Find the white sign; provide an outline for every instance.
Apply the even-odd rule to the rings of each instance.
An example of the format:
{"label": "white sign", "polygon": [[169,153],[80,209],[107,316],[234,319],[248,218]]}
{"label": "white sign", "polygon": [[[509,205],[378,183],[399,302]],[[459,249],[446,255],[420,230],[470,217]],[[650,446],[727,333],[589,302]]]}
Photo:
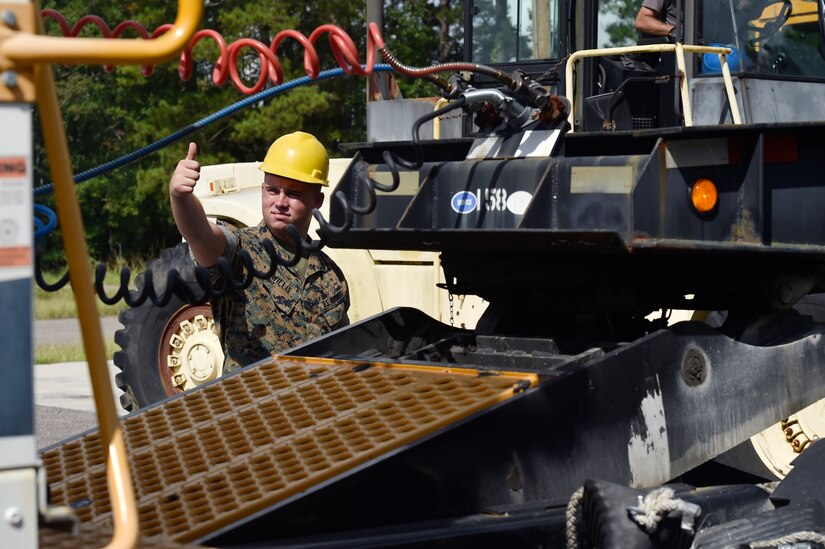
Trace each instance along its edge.
{"label": "white sign", "polygon": [[0,108],[0,126],[5,130],[0,137],[0,281],[13,280],[31,277],[33,273],[33,204],[31,182],[31,111],[29,106],[8,105]]}

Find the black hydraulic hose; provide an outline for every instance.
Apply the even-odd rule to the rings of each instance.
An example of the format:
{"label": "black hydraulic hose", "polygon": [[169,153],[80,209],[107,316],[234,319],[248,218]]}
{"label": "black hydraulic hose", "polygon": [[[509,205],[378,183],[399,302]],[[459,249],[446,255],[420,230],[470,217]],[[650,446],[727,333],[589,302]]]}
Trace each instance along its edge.
{"label": "black hydraulic hose", "polygon": [[45,291],[50,292],[55,292],[67,285],[70,277],[68,270],[54,283],[49,283],[44,279],[42,269],[40,252],[35,253],[35,260],[34,277],[38,286]]}
{"label": "black hydraulic hose", "polygon": [[[239,250],[238,254],[242,265],[241,276],[236,276],[229,261],[223,257],[219,258],[216,266],[221,275],[217,278],[223,283],[216,287],[212,284],[212,278],[208,268],[201,266],[194,266],[195,283],[201,291],[197,294],[189,283],[185,281],[178,270],[172,269],[163,274],[165,281],[162,292],[157,292],[156,275],[150,268],[142,273],[142,286],[136,291],[130,290],[131,270],[124,266],[119,273],[119,283],[113,294],[109,294],[104,285],[108,267],[101,263],[95,268],[94,287],[99,298],[104,304],[112,305],[122,300],[131,307],[138,307],[148,299],[156,306],[165,306],[174,295],[186,303],[198,305],[250,287],[255,278],[264,279],[271,277],[279,266],[289,267],[296,265],[310,244],[302,240],[297,230],[292,224],[286,228],[291,237],[294,253],[286,259],[279,256],[274,242],[270,239],[265,239],[262,244],[270,260],[266,270],[261,271],[256,268],[254,260],[247,250]],[[55,283],[47,283],[43,275],[39,250],[35,255],[34,277],[39,287],[46,291],[53,292],[65,287],[69,280],[68,270]]]}
{"label": "black hydraulic hose", "polygon": [[[243,268],[237,277],[226,258],[220,257],[215,267],[221,275],[217,278],[223,283],[214,287],[209,270],[202,266],[194,266],[195,281],[201,292],[197,293],[175,268],[165,272],[165,283],[163,292],[157,292],[154,272],[148,268],[142,275],[142,286],[136,291],[128,289],[132,271],[127,267],[121,268],[119,284],[113,294],[107,293],[104,283],[108,268],[101,262],[95,270],[94,285],[96,292],[103,303],[110,305],[122,300],[131,307],[141,306],[147,299],[157,306],[165,306],[174,295],[189,304],[197,305],[247,288],[255,278],[263,279],[271,277],[279,266],[295,266],[306,251],[318,251],[325,245],[327,234],[341,234],[351,229],[355,215],[370,215],[377,205],[376,189],[385,192],[395,191],[400,183],[400,169],[419,170],[424,163],[419,131],[423,124],[453,110],[461,108],[467,103],[467,97],[460,96],[455,101],[416,120],[412,127],[414,160],[410,161],[384,150],[383,158],[392,177],[392,183],[387,185],[372,180],[363,164],[356,166],[354,189],[364,189],[367,197],[364,205],[352,203],[342,191],[337,191],[334,196],[343,211],[344,225],[335,226],[328,222],[317,209],[312,212],[320,227],[318,241],[303,241],[293,225],[286,227],[292,239],[293,255],[287,259],[279,257],[275,244],[269,239],[264,240],[263,246],[270,260],[268,268],[264,271],[257,270],[253,258],[245,249],[237,251]],[[491,76],[514,90],[519,85],[515,79],[493,68],[478,64],[453,62],[420,69],[406,66],[397,61],[386,48],[380,48],[381,52],[387,62],[400,73],[426,79],[451,93],[457,92],[447,80],[434,74],[443,71],[470,71]],[[45,282],[38,250],[35,261],[35,279],[39,287],[47,291],[57,291],[70,282],[68,270],[56,283]]]}
{"label": "black hydraulic hose", "polygon": [[466,103],[466,97],[461,98],[416,120],[412,127],[412,137],[415,160],[410,161],[393,154],[389,151],[383,151],[383,158],[392,177],[392,184],[382,184],[370,178],[366,169],[361,165],[355,166],[354,189],[364,189],[366,196],[366,204],[358,205],[350,201],[341,189],[335,193],[334,198],[341,207],[344,217],[344,225],[336,226],[329,223],[317,209],[313,211],[313,215],[320,227],[321,241],[309,244],[310,249],[319,249],[323,246],[325,234],[340,234],[350,230],[355,215],[367,215],[373,212],[377,204],[376,189],[385,192],[394,192],[400,184],[400,167],[406,170],[419,170],[423,164],[423,152],[420,140],[420,127],[425,123],[453,110],[463,107]]}
{"label": "black hydraulic hose", "polygon": [[[463,96],[449,104],[417,119],[412,126],[412,136],[414,160],[408,160],[384,150],[383,158],[393,179],[391,184],[382,184],[370,178],[367,170],[362,163],[355,167],[355,186],[364,190],[367,197],[364,205],[353,204],[341,190],[337,191],[333,197],[340,205],[344,214],[344,223],[340,227],[330,224],[317,209],[312,212],[320,227],[320,238],[316,241],[303,241],[294,225],[287,226],[292,242],[293,255],[286,259],[279,257],[275,244],[269,239],[264,239],[263,246],[270,260],[268,268],[263,271],[258,270],[252,257],[247,250],[238,250],[242,267],[240,275],[236,276],[229,262],[223,257],[219,258],[216,267],[220,274],[221,285],[214,287],[209,270],[202,266],[194,266],[195,283],[201,291],[197,294],[176,269],[171,269],[165,273],[165,284],[162,292],[158,292],[154,271],[148,269],[143,272],[141,288],[134,291],[129,289],[131,270],[124,266],[119,273],[119,283],[113,294],[108,293],[104,285],[108,268],[101,262],[95,269],[94,286],[99,299],[109,306],[122,300],[131,307],[138,307],[148,300],[157,306],[165,306],[174,295],[186,303],[197,305],[248,288],[255,278],[264,279],[271,277],[279,266],[291,267],[297,264],[304,252],[320,250],[326,243],[325,234],[340,234],[350,230],[355,215],[368,215],[373,212],[377,204],[376,189],[385,192],[394,192],[400,184],[400,170],[419,170],[423,164],[423,153],[420,135],[420,129],[423,124],[456,109],[462,108],[468,101]],[[43,276],[39,250],[35,258],[35,280],[40,288],[52,292],[63,288],[69,281],[68,269],[55,283],[47,283]]]}
{"label": "black hydraulic hose", "polygon": [[490,76],[509,88],[514,88],[517,84],[514,78],[508,74],[492,67],[476,63],[462,62],[448,62],[426,67],[413,67],[400,63],[387,48],[383,47],[379,51],[384,61],[397,72],[405,76],[428,79],[441,88],[449,92],[454,91],[448,81],[442,77],[434,75],[435,73],[446,72],[458,72],[467,71]]}

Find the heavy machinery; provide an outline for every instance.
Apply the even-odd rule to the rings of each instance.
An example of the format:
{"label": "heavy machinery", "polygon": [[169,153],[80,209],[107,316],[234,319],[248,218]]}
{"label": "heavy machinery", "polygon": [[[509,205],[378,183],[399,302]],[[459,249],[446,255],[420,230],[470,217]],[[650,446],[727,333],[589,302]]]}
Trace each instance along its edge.
{"label": "heavy machinery", "polygon": [[[410,308],[392,309],[140,411],[124,419],[143,536],[161,546],[172,541],[231,547],[293,546],[760,547],[820,547],[825,539],[822,451],[808,419],[793,414],[825,397],[823,320],[817,295],[825,288],[821,142],[825,113],[818,96],[822,81],[823,7],[817,2],[818,37],[799,40],[790,15],[798,3],[783,2],[766,22],[769,3],[680,2],[680,42],[597,51],[597,2],[467,4],[467,61],[423,70],[403,66],[381,45],[385,59],[402,75],[427,77],[452,103],[415,123],[412,141],[350,145],[354,159],[333,196],[329,219],[319,219],[321,233],[331,247],[438,252],[449,292],[482,296],[490,304],[473,331],[449,326]],[[94,431],[42,452],[52,503],[74,508],[86,540],[96,539],[119,509],[106,495],[103,454]],[[425,120],[452,112],[468,113],[468,137],[432,143],[419,139],[417,129]],[[792,466],[761,460],[751,438],[772,427],[785,450],[799,455]],[[672,309],[717,311],[704,322],[647,321],[650,312]],[[393,186],[411,177],[419,182],[413,195],[392,195]],[[741,60],[732,79],[727,59]]]}
{"label": "heavy machinery", "polygon": [[[123,393],[119,398],[124,409],[132,411],[222,376],[223,356],[209,304],[190,305],[176,295],[161,307],[149,301],[120,313],[119,319],[123,326],[114,336],[121,349],[112,358],[120,372],[115,380]],[[403,250],[330,249],[326,252],[341,266],[350,285],[351,305],[348,313],[351,323],[398,306],[414,306],[437,319],[471,329],[486,306],[483,301],[475,296],[453,295],[439,288],[444,282],[437,253]],[[255,226],[261,219],[261,200],[260,187],[263,175],[256,162],[202,166],[201,177],[195,189],[207,215],[212,219],[238,227]],[[195,271],[186,243],[166,250],[146,267],[157,280],[162,280],[171,269],[176,269],[190,286],[197,289]],[[330,180],[335,184],[350,165],[352,158],[332,158],[330,166]],[[328,217],[329,199],[320,211]],[[143,283],[144,275],[137,279],[138,285]],[[317,230],[317,223],[313,223],[312,231]]]}

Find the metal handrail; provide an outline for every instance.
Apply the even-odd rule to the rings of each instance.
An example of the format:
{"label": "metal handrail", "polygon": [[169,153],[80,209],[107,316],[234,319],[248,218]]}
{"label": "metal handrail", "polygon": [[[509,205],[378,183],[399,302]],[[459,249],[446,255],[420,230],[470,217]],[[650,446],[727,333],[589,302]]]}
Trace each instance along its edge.
{"label": "metal handrail", "polygon": [[165,61],[173,57],[183,49],[199,26],[203,11],[203,2],[199,0],[178,0],[178,10],[176,19],[171,29],[156,39],[146,40],[138,38],[132,39],[72,38],[44,36],[41,27],[40,34],[18,32],[0,42],[0,66],[5,66],[4,60],[9,60],[15,66],[42,63],[61,63],[107,65],[130,64],[154,64]]}
{"label": "metal handrail", "polygon": [[[441,131],[441,119],[442,118],[438,117],[433,120],[433,139],[436,140],[440,139]],[[441,109],[449,103],[449,100],[445,98],[440,98],[435,104],[433,111]]]}
{"label": "metal handrail", "polygon": [[565,83],[566,97],[571,105],[568,120],[571,128],[570,132],[574,131],[574,117],[576,110],[574,80],[576,64],[583,58],[632,54],[664,52],[675,52],[680,80],[680,92],[686,127],[693,125],[685,62],[685,53],[719,54],[723,77],[734,124],[742,123],[729,68],[726,57],[732,50],[727,47],[701,46],[676,43],[677,44],[662,44],[581,50],[569,55],[565,69]]}
{"label": "metal handrail", "polygon": [[152,40],[135,39],[121,40],[51,37],[43,36],[43,23],[39,8],[35,2],[37,34],[22,31],[14,33],[0,41],[0,66],[8,62],[13,67],[33,67],[37,98],[45,142],[63,234],[63,239],[74,292],[100,428],[101,443],[107,454],[107,482],[114,521],[114,532],[108,548],[134,548],[139,539],[139,517],[122,429],[117,415],[93,288],[81,214],[78,206],[65,133],[51,63],[122,64],[140,64],[155,63],[173,57],[187,44],[200,22],[204,6],[200,0],[179,0],[175,25],[162,37]]}

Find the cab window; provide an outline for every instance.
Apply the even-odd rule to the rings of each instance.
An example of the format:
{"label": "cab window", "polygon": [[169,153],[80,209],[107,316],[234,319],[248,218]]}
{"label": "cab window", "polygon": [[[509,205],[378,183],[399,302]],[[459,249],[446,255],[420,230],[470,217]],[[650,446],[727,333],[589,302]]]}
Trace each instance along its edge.
{"label": "cab window", "polygon": [[476,0],[473,4],[473,61],[484,64],[516,62],[559,58],[559,41],[558,0]]}
{"label": "cab window", "polygon": [[[813,0],[783,0],[778,2],[767,0],[751,0],[736,3],[736,9],[732,10],[729,2],[703,2],[700,17],[700,28],[701,42],[708,45],[715,44],[725,45],[735,49],[728,62],[733,72],[779,76],[794,76],[825,77],[825,64],[823,42],[819,27],[817,1]],[[715,72],[719,63],[709,58],[702,63],[703,72]]]}

